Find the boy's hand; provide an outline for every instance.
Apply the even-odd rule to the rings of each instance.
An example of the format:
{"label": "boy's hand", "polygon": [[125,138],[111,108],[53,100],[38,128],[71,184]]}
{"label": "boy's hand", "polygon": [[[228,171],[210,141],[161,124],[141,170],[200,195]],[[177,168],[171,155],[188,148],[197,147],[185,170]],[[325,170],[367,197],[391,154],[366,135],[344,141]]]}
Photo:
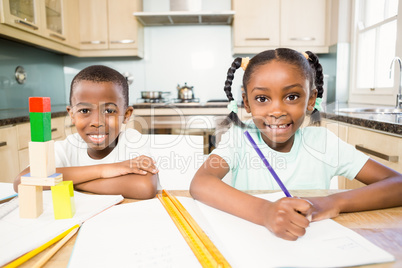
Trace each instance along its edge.
{"label": "boy's hand", "polygon": [[311,218],[312,204],[308,201],[303,199],[293,198],[289,198],[285,197],[273,203],[269,202],[268,208],[265,212],[265,221],[264,225],[272,232],[277,236],[284,239],[294,241],[299,237],[304,235],[306,231],[305,229],[309,226],[310,220],[307,218]]}
{"label": "boy's hand", "polygon": [[335,201],[329,196],[325,196],[327,197],[311,197],[305,198],[312,202],[313,204],[312,217],[312,221],[317,221],[326,219],[333,218],[339,215],[339,210],[336,205]]}
{"label": "boy's hand", "polygon": [[148,173],[155,174],[159,172],[155,165],[155,161],[151,158],[147,156],[141,155],[141,156],[125,161],[107,165],[104,165],[101,172],[101,178],[109,178],[116,177],[129,174],[135,174],[144,175]]}

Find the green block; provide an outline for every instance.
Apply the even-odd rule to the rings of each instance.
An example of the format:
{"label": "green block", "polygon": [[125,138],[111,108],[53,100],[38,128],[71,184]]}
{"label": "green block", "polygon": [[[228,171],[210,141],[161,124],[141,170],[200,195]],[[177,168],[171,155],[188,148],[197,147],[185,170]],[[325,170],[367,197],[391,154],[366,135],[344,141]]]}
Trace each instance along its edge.
{"label": "green block", "polygon": [[51,140],[51,113],[49,112],[44,113],[34,112],[30,112],[30,119],[31,137],[31,141],[38,142],[43,142]]}
{"label": "green block", "polygon": [[53,203],[54,215],[55,219],[65,219],[72,218],[74,215],[76,210],[75,205],[74,198],[73,181],[63,181],[55,186],[51,186],[52,197]]}

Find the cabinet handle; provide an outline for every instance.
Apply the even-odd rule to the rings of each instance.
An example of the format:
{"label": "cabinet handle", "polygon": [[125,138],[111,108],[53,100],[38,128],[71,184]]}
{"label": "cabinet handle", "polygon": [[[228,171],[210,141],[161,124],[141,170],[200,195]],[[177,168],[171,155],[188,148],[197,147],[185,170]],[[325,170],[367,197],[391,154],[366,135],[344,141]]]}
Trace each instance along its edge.
{"label": "cabinet handle", "polygon": [[247,38],[244,40],[253,41],[267,41],[271,39],[267,37],[268,38]]}
{"label": "cabinet handle", "polygon": [[27,26],[33,29],[33,30],[37,30],[38,28],[38,27],[27,22],[23,20],[17,20],[19,19],[15,20],[15,23],[25,25],[23,26]]}
{"label": "cabinet handle", "polygon": [[111,41],[112,44],[128,44],[135,43],[135,40],[119,40],[115,41]]}
{"label": "cabinet handle", "polygon": [[294,38],[290,38],[290,40],[295,41],[313,41],[316,39],[313,37],[298,37],[300,38],[296,37],[292,37]]}
{"label": "cabinet handle", "polygon": [[53,128],[52,127],[51,132],[55,132],[59,129],[56,128]]}
{"label": "cabinet handle", "polygon": [[67,39],[63,37],[56,34],[50,33],[49,36],[52,37],[59,39],[63,41],[64,41]]}
{"label": "cabinet handle", "polygon": [[392,156],[381,153],[364,147],[363,145],[355,145],[355,148],[358,150],[371,155],[378,157],[382,159],[391,162],[395,162],[396,164],[399,160],[399,157],[397,156]]}
{"label": "cabinet handle", "polygon": [[101,41],[98,40],[94,41],[84,41],[80,43],[82,44],[106,44],[106,42],[105,41]]}
{"label": "cabinet handle", "polygon": [[0,143],[0,147],[3,147],[7,145],[7,142],[5,141],[1,142]]}

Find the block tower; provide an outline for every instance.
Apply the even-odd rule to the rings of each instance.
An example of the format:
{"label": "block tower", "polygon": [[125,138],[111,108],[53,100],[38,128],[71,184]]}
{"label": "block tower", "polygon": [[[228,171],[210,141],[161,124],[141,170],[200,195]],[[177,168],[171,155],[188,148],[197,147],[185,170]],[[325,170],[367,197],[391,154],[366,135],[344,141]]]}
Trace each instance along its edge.
{"label": "block tower", "polygon": [[[56,173],[55,162],[54,142],[51,138],[51,109],[50,98],[46,97],[29,97],[30,126],[31,130],[31,141],[29,147],[30,173],[21,176],[21,184],[18,186],[20,215],[21,218],[37,218],[43,213],[43,186],[62,187],[71,187],[72,192],[72,182],[63,182],[62,174]],[[58,210],[60,206],[60,202],[74,202],[73,198],[67,198],[59,198],[57,204],[54,204],[54,211]],[[69,214],[71,219],[75,211],[75,207],[70,205],[74,211]],[[60,207],[67,207],[64,204]]]}

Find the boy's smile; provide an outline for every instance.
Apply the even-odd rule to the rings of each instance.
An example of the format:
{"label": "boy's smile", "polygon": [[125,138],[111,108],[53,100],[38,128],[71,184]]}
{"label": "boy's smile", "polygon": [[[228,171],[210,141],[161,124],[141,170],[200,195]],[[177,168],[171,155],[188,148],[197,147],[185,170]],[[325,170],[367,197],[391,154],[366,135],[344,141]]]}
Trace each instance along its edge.
{"label": "boy's smile", "polygon": [[88,155],[95,159],[101,159],[108,155],[114,148],[117,144],[121,126],[131,115],[132,111],[131,107],[125,109],[124,100],[121,87],[111,82],[96,82],[81,80],[74,89],[71,101],[72,106],[67,108],[73,123],[76,127],[78,133],[81,137],[88,145]]}
{"label": "boy's smile", "polygon": [[261,132],[263,139],[272,149],[283,152],[289,152],[292,147],[295,133],[300,127],[304,120],[308,105],[312,104],[314,107],[315,97],[315,93],[309,98],[309,82],[296,67],[287,63],[275,61],[262,65],[255,70],[247,86],[247,97],[244,93],[243,98],[247,112],[251,112],[254,122]]}

